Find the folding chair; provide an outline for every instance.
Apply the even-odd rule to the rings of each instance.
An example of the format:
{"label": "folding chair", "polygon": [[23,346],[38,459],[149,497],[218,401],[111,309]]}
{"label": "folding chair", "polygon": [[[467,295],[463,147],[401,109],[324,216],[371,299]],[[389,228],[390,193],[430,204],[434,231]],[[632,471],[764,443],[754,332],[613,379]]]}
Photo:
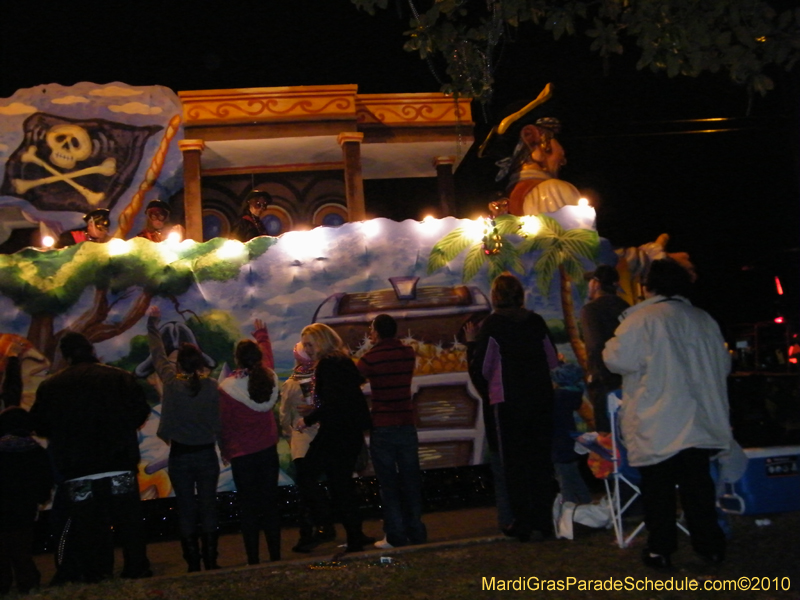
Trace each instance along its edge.
{"label": "folding chair", "polygon": [[[582,434],[576,438],[579,443],[611,465],[607,470],[592,469],[594,476],[603,480],[617,544],[621,548],[628,548],[633,540],[645,526],[643,519],[628,535],[625,531],[623,518],[626,512],[641,495],[639,486],[641,478],[637,469],[628,464],[626,450],[620,439],[618,421],[618,411],[621,404],[621,390],[616,390],[608,395],[608,410],[611,433],[606,437],[593,432]],[[688,530],[678,521],[677,526],[688,535]],[[623,495],[628,496],[623,502]]]}

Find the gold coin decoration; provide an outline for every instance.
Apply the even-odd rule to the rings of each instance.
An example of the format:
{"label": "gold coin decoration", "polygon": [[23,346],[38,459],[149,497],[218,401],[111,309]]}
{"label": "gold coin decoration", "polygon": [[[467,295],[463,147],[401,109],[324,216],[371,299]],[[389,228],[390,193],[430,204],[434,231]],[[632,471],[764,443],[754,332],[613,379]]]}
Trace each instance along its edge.
{"label": "gold coin decoration", "polygon": [[[416,352],[415,376],[457,372],[467,371],[467,363],[466,346],[455,338],[450,342],[439,341],[435,344],[418,340],[410,334],[400,340]],[[367,352],[373,346],[366,335],[357,349],[351,352],[353,359],[357,360]]]}

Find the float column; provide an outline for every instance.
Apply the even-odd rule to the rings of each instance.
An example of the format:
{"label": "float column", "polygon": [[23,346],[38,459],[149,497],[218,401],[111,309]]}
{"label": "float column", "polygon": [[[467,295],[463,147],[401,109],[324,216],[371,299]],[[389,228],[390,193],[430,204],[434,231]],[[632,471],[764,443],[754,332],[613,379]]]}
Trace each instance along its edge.
{"label": "float column", "polygon": [[436,169],[437,175],[438,192],[441,212],[440,217],[455,216],[455,187],[454,182],[453,167],[455,160],[455,156],[440,156],[433,159],[433,164]]}
{"label": "float column", "polygon": [[349,221],[360,221],[366,219],[364,192],[360,147],[363,140],[363,133],[353,132],[344,132],[339,134],[337,141],[343,150],[345,189]]}
{"label": "float column", "polygon": [[183,155],[184,187],[184,207],[186,231],[186,238],[201,242],[203,241],[202,222],[201,181],[201,154],[205,147],[204,141],[200,139],[185,139],[178,142],[181,151]]}

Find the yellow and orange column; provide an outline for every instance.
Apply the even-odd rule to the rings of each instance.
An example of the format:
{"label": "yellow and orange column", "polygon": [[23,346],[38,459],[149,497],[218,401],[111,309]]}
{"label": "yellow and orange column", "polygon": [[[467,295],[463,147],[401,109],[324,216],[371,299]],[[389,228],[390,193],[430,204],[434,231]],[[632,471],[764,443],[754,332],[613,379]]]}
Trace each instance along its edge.
{"label": "yellow and orange column", "polygon": [[361,221],[366,219],[363,179],[361,161],[361,144],[365,134],[356,132],[344,132],[339,134],[337,140],[342,149],[344,165],[345,190],[349,221]]}
{"label": "yellow and orange column", "polygon": [[201,175],[201,154],[205,147],[204,141],[200,139],[186,139],[179,141],[179,147],[183,155],[184,185],[184,205],[186,232],[186,238],[201,242],[203,241],[202,222]]}

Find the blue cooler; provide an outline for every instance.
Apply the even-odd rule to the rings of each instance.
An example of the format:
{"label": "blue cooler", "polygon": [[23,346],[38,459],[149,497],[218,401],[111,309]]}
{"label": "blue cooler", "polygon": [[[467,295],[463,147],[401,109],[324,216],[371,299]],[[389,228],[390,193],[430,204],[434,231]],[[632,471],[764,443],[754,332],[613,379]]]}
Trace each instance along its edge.
{"label": "blue cooler", "polygon": [[800,510],[800,446],[780,446],[765,448],[748,448],[743,450],[748,458],[746,471],[740,480],[733,484],[726,484],[726,493],[719,498],[720,507],[726,512],[745,515],[796,511]]}

